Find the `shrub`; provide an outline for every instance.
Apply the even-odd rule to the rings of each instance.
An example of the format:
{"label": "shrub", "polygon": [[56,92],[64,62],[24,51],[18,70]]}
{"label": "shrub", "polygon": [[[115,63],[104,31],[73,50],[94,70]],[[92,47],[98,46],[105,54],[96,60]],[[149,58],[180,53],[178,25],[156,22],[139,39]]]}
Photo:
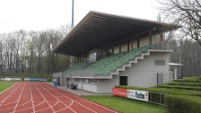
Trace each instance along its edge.
{"label": "shrub", "polygon": [[200,102],[201,98],[200,97],[192,96],[176,95],[166,95],[165,99],[166,98],[167,109],[169,113],[201,113],[201,100]]}
{"label": "shrub", "polygon": [[47,79],[48,82],[52,82],[52,79],[50,78]]}

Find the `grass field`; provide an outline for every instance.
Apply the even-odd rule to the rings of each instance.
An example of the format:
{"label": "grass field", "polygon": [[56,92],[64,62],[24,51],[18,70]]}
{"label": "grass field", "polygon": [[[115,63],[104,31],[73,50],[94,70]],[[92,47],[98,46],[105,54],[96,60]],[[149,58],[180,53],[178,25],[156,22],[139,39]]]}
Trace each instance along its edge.
{"label": "grass field", "polygon": [[8,88],[14,84],[16,83],[14,82],[5,82],[1,81],[0,84],[0,92],[1,92]]}
{"label": "grass field", "polygon": [[168,113],[165,106],[162,106],[154,104],[143,102],[138,101],[130,99],[123,98],[115,96],[85,96],[83,97],[89,100],[91,100],[98,103],[102,103],[101,104],[109,107],[122,112],[125,113]]}

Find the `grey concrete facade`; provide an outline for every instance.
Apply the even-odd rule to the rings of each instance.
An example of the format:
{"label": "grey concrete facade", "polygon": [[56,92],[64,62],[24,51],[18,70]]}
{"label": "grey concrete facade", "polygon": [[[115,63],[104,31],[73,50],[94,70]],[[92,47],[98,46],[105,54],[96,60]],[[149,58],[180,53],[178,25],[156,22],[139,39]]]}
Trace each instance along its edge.
{"label": "grey concrete facade", "polygon": [[[159,73],[167,76],[168,79],[164,79],[162,83],[171,81],[170,80],[169,73],[169,56],[171,52],[172,51],[168,51],[164,50],[165,51],[157,50],[150,50],[149,53],[149,55],[144,56],[143,59],[141,59],[137,60],[137,63],[132,63],[130,67],[126,67],[124,71],[121,71],[117,74],[119,75],[112,75],[112,78],[107,78],[103,79],[97,78],[74,78],[66,76],[65,75],[61,76],[62,85],[64,86],[68,83],[68,84],[75,83],[73,84],[78,84],[78,89],[86,90],[87,91],[97,93],[110,93],[113,91],[111,90],[114,86],[119,85],[120,85],[120,76],[127,76],[127,84],[128,86],[145,87],[145,88],[150,87],[157,85],[157,73]],[[163,60],[165,64],[159,65],[155,64],[156,60]],[[96,82],[90,83],[91,80],[96,80]],[[69,80],[67,83],[67,77]]]}

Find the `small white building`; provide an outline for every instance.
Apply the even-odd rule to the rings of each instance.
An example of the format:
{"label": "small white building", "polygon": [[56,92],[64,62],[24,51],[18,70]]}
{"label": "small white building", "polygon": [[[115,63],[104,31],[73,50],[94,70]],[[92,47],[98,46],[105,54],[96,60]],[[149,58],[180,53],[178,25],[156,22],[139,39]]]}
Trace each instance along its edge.
{"label": "small white building", "polygon": [[151,87],[163,83],[171,81],[173,78],[173,74],[169,70],[169,57],[172,51],[167,48],[167,44],[163,40],[163,33],[177,28],[177,26],[169,24],[152,21],[133,18],[119,16],[107,14],[96,12],[89,12],[81,21],[53,50],[54,53],[58,53],[63,54],[74,56],[82,62],[76,64],[65,71],[52,74],[53,76],[58,78],[59,83],[63,86],[73,83],[74,84],[78,84],[78,88],[84,90],[97,93],[111,93],[114,86],[119,85],[124,85],[140,87]]}

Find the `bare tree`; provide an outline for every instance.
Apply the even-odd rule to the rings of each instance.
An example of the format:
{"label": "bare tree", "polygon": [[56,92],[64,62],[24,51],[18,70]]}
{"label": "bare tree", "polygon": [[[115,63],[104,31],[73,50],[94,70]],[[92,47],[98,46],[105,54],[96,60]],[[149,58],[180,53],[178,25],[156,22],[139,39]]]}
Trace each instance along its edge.
{"label": "bare tree", "polygon": [[15,47],[16,45],[15,52],[15,73],[19,73],[20,69],[20,60],[19,56],[20,58],[19,53],[21,48],[24,44],[26,33],[24,30],[20,30],[14,33],[15,37]]}
{"label": "bare tree", "polygon": [[0,35],[0,73],[4,72],[3,71],[3,59],[4,61],[3,56],[3,39],[2,41],[3,35]]}
{"label": "bare tree", "polygon": [[199,0],[158,0],[158,2],[163,6],[159,7],[160,12],[161,10],[164,17],[165,17],[166,21],[170,21],[178,25],[182,26],[181,28],[182,36],[185,37],[190,37],[195,40],[201,45],[201,1]]}

